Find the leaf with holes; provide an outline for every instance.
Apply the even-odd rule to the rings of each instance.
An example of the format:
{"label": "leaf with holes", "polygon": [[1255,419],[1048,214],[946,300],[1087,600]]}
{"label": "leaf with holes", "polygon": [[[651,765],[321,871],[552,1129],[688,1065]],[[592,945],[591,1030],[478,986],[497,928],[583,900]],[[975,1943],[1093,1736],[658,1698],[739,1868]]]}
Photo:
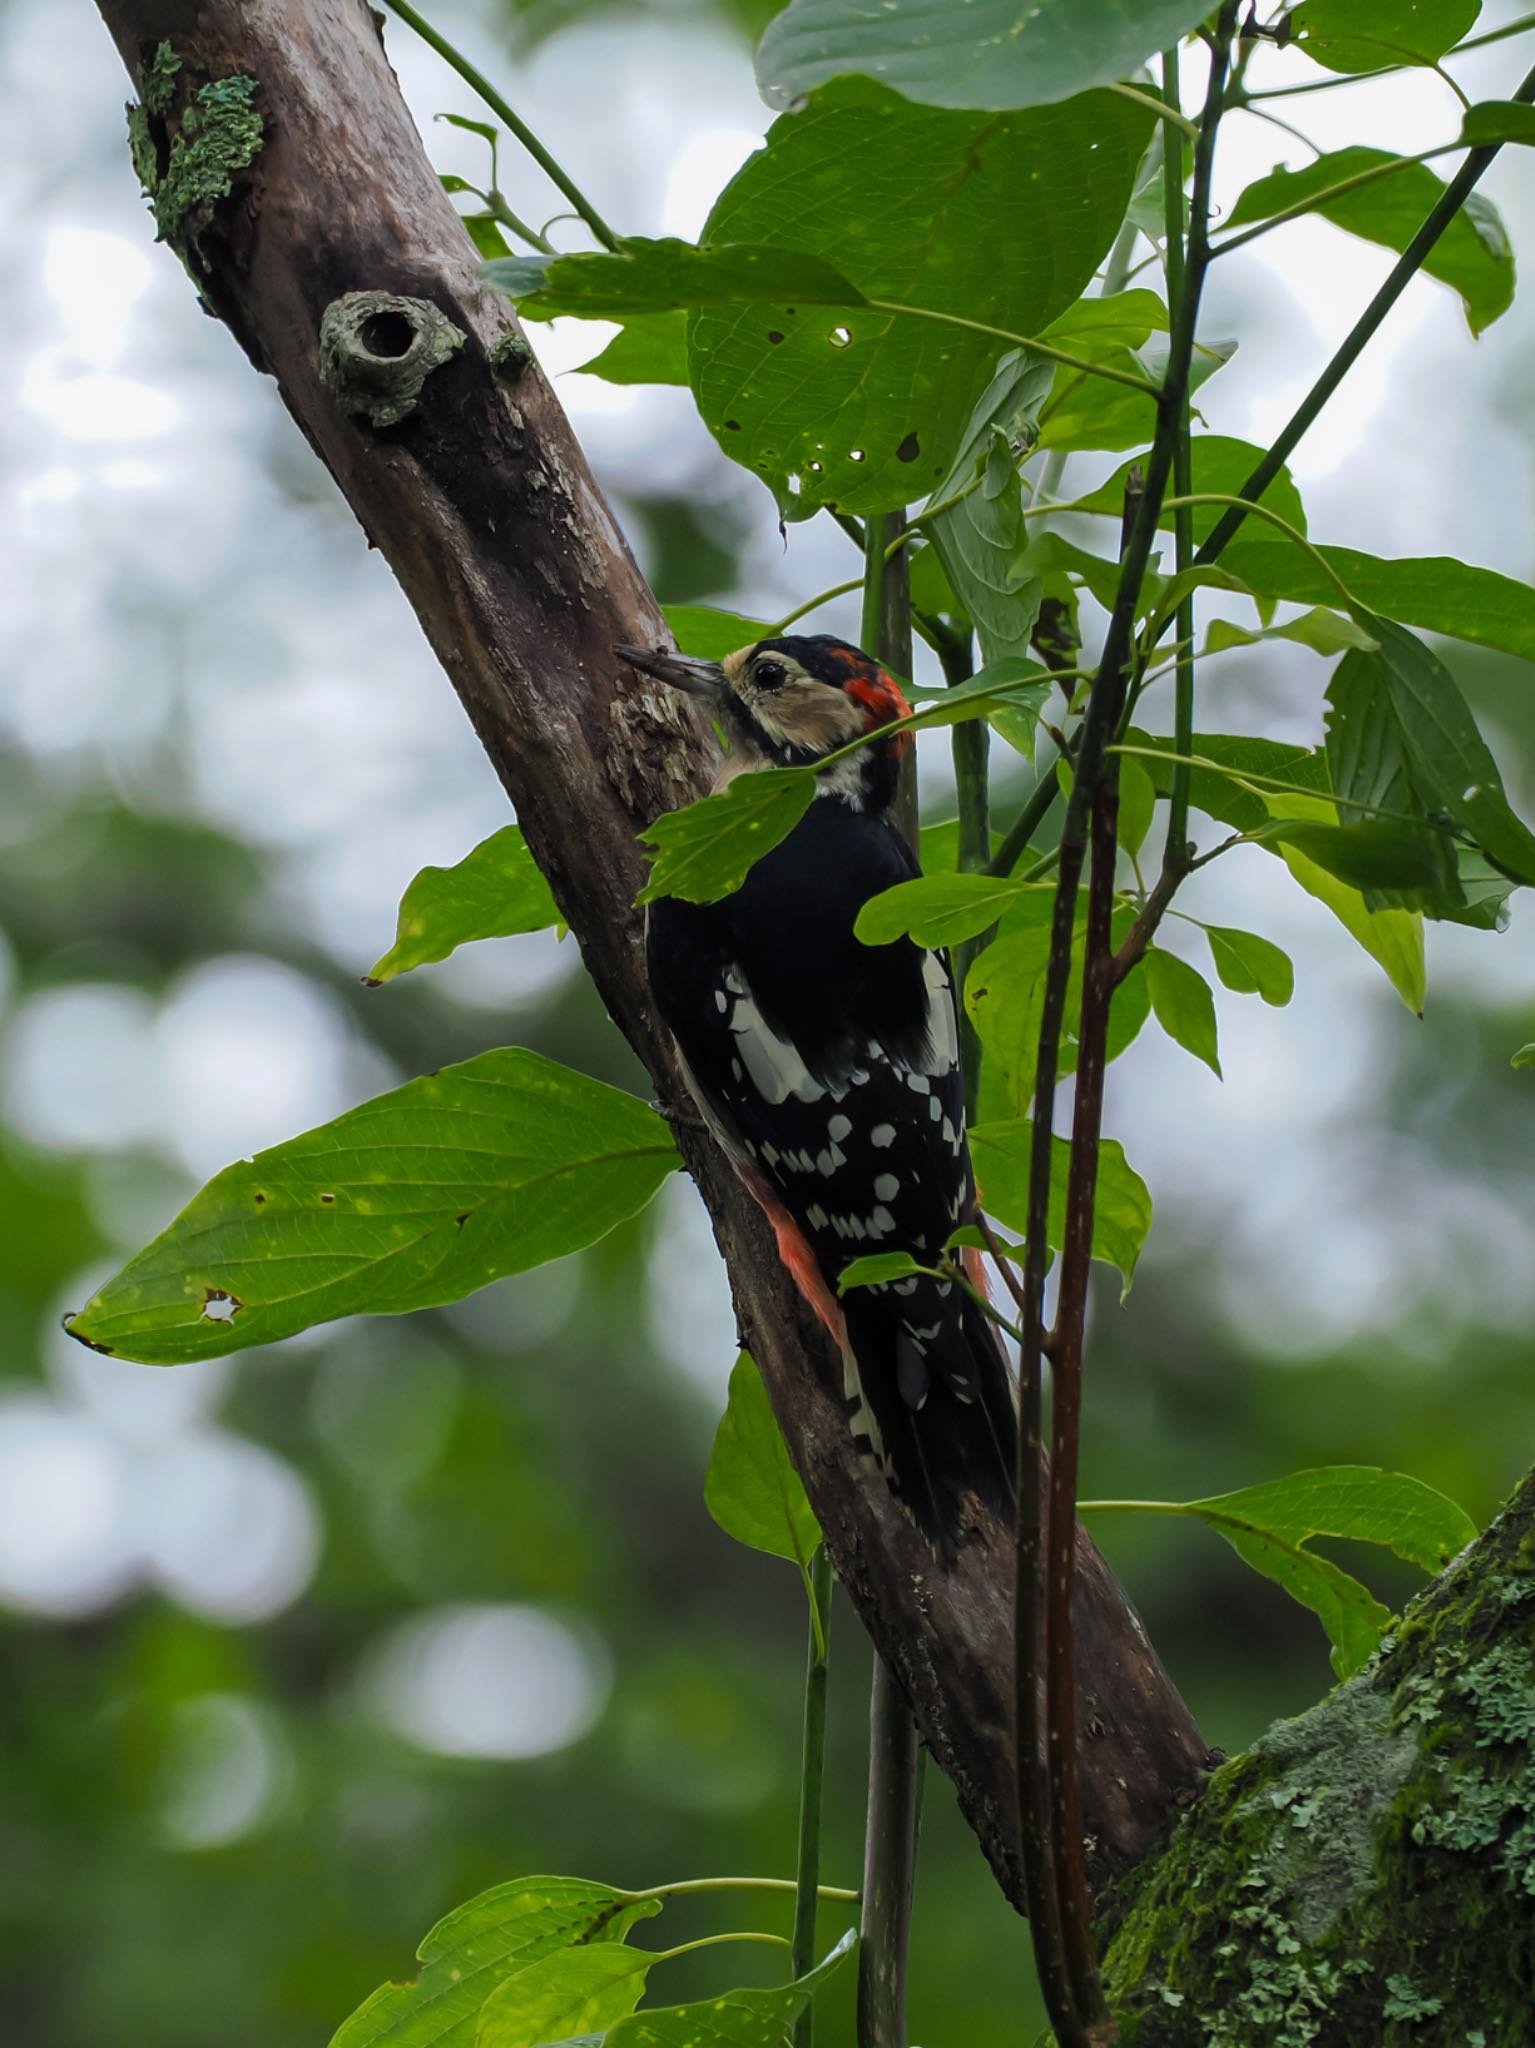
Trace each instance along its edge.
{"label": "leaf with holes", "polygon": [[[1144,1181],[1129,1165],[1117,1140],[1101,1140],[1091,1256],[1116,1266],[1123,1279],[1123,1293],[1127,1293],[1152,1222],[1153,1202]],[[1034,1125],[1026,1118],[979,1124],[969,1134],[977,1181],[984,1209],[1020,1237],[1027,1231],[1029,1167]],[[1059,1251],[1064,1241],[1066,1195],[1071,1155],[1069,1140],[1052,1136],[1051,1193],[1047,1235],[1050,1248]]]}
{"label": "leaf with holes", "polygon": [[486,939],[522,934],[560,924],[559,910],[519,828],[513,824],[493,834],[453,867],[426,866],[410,883],[400,904],[394,946],[372,967],[367,981],[376,986],[419,966],[444,960],[460,945]]}
{"label": "leaf with holes", "polygon": [[537,1959],[505,1980],[485,2001],[478,2016],[473,2048],[544,2048],[581,2032],[607,2029],[634,2011],[657,1955],[617,1942],[598,1941],[560,1950]]}
{"label": "leaf with holes", "polygon": [[1481,0],[1308,0],[1289,16],[1296,38],[1295,46],[1320,65],[1335,73],[1367,73],[1409,63],[1429,64],[1437,60],[1470,30],[1480,11]]}
{"label": "leaf with holes", "polygon": [[806,1570],[821,1539],[820,1528],[789,1455],[755,1361],[743,1351],[732,1370],[726,1411],[717,1430],[705,1482],[704,1501],[716,1523],[728,1534],[745,1545],[785,1559]]}
{"label": "leaf with holes", "polygon": [[621,2021],[604,2036],[603,2048],[780,2048],[797,2015],[808,2005],[856,1947],[857,1936],[850,1930],[815,1969],[786,1985],[762,1989],[728,1991],[707,2000],[681,2006],[646,2010]]}
{"label": "leaf with holes", "polygon": [[643,904],[667,895],[695,902],[716,902],[739,888],[753,864],[787,838],[815,796],[815,776],[811,770],[768,769],[738,774],[723,790],[656,819],[641,839],[655,854],[650,878],[637,900]]}
{"label": "leaf with holes", "polygon": [[749,243],[812,253],[850,279],[871,305],[818,311],[805,294],[763,295],[759,304],[700,310],[690,320],[691,375],[700,410],[727,454],[764,479],[788,516],[805,516],[826,503],[854,512],[882,512],[929,495],[953,466],[976,406],[1009,342],[1036,335],[1081,294],[1116,233],[1151,126],[1147,109],[1102,92],[1027,113],[981,116],[915,106],[862,79],[820,89],[804,111],[782,117],[718,200],[704,232],[710,245]]}
{"label": "leaf with holes", "polygon": [[1235,928],[1208,926],[1204,928],[1219,980],[1235,993],[1258,993],[1265,1003],[1279,1008],[1288,1004],[1294,992],[1294,968],[1288,954],[1264,937]]}
{"label": "leaf with holes", "polygon": [[929,498],[929,507],[948,505],[948,510],[925,512],[926,528],[959,606],[974,624],[985,661],[1026,656],[1044,585],[1018,566],[1024,532],[1022,489],[1013,442],[1021,429],[1033,434],[1040,404],[1051,390],[1054,363],[1030,351],[1013,351],[1004,357],[974,413],[953,467]]}
{"label": "leaf with holes", "polygon": [[1214,1000],[1210,987],[1197,970],[1177,956],[1152,946],[1147,952],[1145,962],[1152,1013],[1168,1036],[1210,1068],[1221,1079]]}
{"label": "leaf with holes", "polygon": [[410,1083],[217,1175],[159,1237],[103,1286],[66,1328],[89,1347],[154,1365],[214,1357],[352,1314],[398,1314],[454,1302],[495,1280],[584,1248],[645,1205],[680,1161],[665,1121],[638,1099],[522,1049],[500,1049]]}
{"label": "leaf with holes", "polygon": [[[1234,228],[1262,221],[1295,207],[1316,212],[1346,231],[1400,253],[1407,247],[1447,188],[1429,167],[1374,148],[1355,146],[1326,155],[1297,169],[1278,168],[1242,191],[1228,222]],[[1507,310],[1514,293],[1514,262],[1506,229],[1491,202],[1472,192],[1423,260],[1422,270],[1459,292],[1472,333],[1478,333]],[[1335,188],[1371,170],[1381,174],[1342,192]]]}
{"label": "leaf with holes", "polygon": [[1005,110],[1061,101],[1129,75],[1150,57],[1194,28],[1208,11],[1195,0],[968,0],[968,4],[929,0],[795,0],[770,22],[757,51],[757,85],[770,106],[786,107],[827,80],[853,72],[875,78],[917,102],[947,107]]}
{"label": "leaf with holes", "polygon": [[660,1912],[661,1902],[576,1877],[531,1877],[496,1886],[455,1910],[434,1926],[416,1951],[423,1968],[418,1981],[380,1986],[333,2036],[329,2048],[475,2048],[475,2028],[480,2009],[501,1984],[546,1956],[579,1948],[601,1936],[608,1942],[619,1940],[636,1922]]}

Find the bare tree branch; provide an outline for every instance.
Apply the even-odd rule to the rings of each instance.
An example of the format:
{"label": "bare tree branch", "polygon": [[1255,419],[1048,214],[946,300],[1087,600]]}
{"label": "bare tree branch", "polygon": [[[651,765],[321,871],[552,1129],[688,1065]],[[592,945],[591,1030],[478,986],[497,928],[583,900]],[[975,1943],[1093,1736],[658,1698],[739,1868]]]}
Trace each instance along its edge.
{"label": "bare tree branch", "polygon": [[[210,310],[228,325],[258,369],[274,375],[286,405],[400,582],[499,775],[606,1004],[669,1104],[683,1100],[671,1054],[647,996],[634,898],[644,872],[635,831],[702,787],[710,743],[679,706],[614,660],[614,644],[662,640],[663,621],[507,306],[482,285],[474,249],[430,167],[383,50],[378,20],[360,0],[98,0],[147,110],[137,118],[136,157],[159,201],[157,213]],[[678,1139],[713,1219],[746,1339],[759,1362],[840,1574],[876,1644],[907,1690],[920,1726],[1010,1898],[1018,1899],[1009,1695],[1010,1554],[1002,1528],[966,1550],[952,1576],[936,1571],[917,1534],[861,1475],[835,1394],[834,1361],[786,1280],[763,1222],[706,1135],[684,1125]],[[1079,1536],[1078,1645],[1086,1830],[1099,1883],[1140,1857],[1202,1782],[1206,1749],[1125,1598],[1087,1538]],[[188,141],[186,109],[209,82],[250,78],[260,144],[222,197],[166,193]],[[163,42],[181,63],[168,86],[149,73]]]}

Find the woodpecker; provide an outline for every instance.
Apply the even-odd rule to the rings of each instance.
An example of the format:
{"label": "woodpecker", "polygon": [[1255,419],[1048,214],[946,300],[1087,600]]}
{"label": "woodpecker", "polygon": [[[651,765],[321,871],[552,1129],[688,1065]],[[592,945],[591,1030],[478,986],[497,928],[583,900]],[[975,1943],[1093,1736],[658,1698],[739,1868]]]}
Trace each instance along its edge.
{"label": "woodpecker", "polygon": [[790,835],[756,864],[736,892],[708,905],[662,897],[649,906],[645,946],[651,988],[703,1117],[773,1226],[784,1265],[842,1352],[844,1403],[856,1446],[945,1562],[952,1560],[977,1500],[1004,1517],[1012,1511],[1016,1421],[1009,1371],[993,1326],[974,1298],[951,1279],[909,1277],[836,1297],[839,1273],[857,1256],[900,1249],[936,1266],[953,1231],[974,1217],[976,1195],[966,1136],[953,983],[947,958],[904,939],[873,947],[855,937],[855,920],[867,900],[921,871],[891,812],[910,732],[876,736],[910,708],[892,677],[868,654],[825,635],[767,638],[716,663],[658,650],[618,649],[635,668],[703,701],[725,743],[715,789],[742,772],[769,766],[811,766],[851,741],[877,736],[818,775],[816,797]]}

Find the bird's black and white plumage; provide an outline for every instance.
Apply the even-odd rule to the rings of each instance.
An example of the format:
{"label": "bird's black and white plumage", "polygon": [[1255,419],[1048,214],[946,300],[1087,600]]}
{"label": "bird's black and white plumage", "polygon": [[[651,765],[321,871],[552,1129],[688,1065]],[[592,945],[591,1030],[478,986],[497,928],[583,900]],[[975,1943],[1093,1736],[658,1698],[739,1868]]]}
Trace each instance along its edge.
{"label": "bird's black and white plumage", "polygon": [[[803,819],[729,897],[704,905],[666,897],[649,906],[647,954],[651,984],[704,1116],[774,1225],[785,1264],[843,1349],[845,1398],[854,1439],[941,1555],[950,1556],[977,1499],[1001,1514],[1011,1510],[1016,1423],[1007,1366],[992,1326],[975,1301],[953,1280],[912,1276],[835,1299],[840,1271],[862,1254],[900,1250],[937,1265],[952,1232],[974,1214],[975,1190],[966,1141],[954,996],[947,959],[906,939],[871,947],[854,936],[855,918],[868,899],[920,872],[891,812],[906,733],[877,739],[827,770]],[[626,648],[625,656],[657,677],[706,697],[730,740],[719,779],[769,763],[807,765],[902,715],[907,707],[893,680],[869,657],[832,639],[795,637],[764,641],[717,664]]]}

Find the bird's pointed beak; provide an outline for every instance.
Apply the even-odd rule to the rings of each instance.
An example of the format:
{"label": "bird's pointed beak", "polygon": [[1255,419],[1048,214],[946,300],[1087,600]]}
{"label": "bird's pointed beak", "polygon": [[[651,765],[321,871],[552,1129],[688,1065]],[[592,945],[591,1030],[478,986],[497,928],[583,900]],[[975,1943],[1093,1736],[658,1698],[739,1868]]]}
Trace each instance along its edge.
{"label": "bird's pointed beak", "polygon": [[629,646],[617,646],[614,651],[632,666],[678,689],[714,705],[721,703],[727,694],[729,686],[724,669],[719,663],[686,656],[662,649],[645,649]]}

